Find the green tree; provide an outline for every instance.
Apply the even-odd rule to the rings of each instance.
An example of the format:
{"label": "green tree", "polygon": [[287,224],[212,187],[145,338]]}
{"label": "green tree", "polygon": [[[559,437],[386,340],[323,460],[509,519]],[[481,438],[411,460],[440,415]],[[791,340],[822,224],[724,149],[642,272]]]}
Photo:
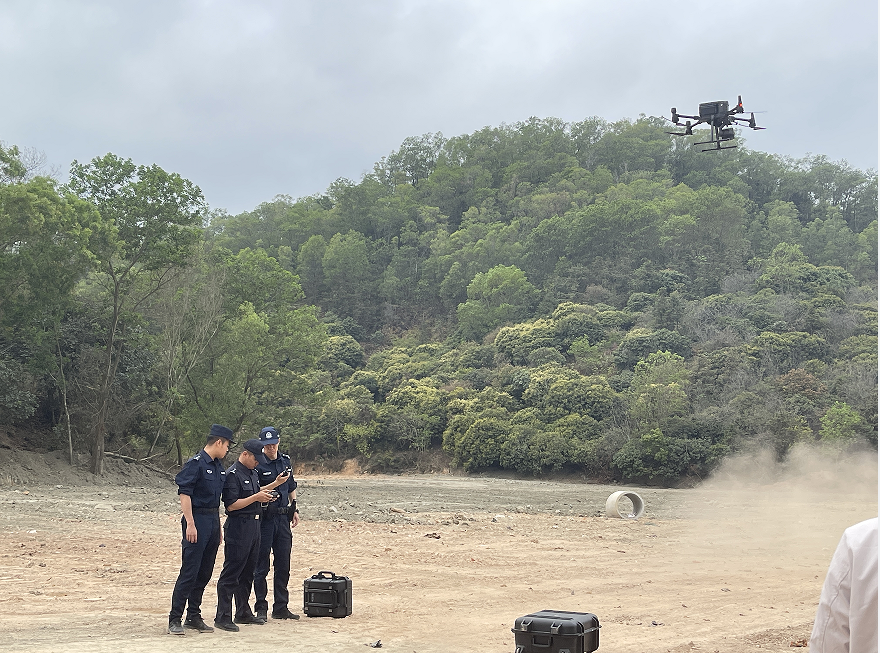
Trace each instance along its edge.
{"label": "green tree", "polygon": [[801,243],[801,225],[799,221],[799,216],[796,206],[790,202],[784,202],[777,200],[769,204],[764,209],[768,211],[767,222],[767,241],[772,244],[779,244],[783,243],[796,244]]}
{"label": "green tree", "polygon": [[767,331],[754,338],[750,344],[745,347],[746,353],[760,360],[763,366],[768,369],[789,370],[797,367],[806,361],[814,359],[825,360],[829,357],[829,348],[826,341],[822,338],[805,332],[798,332],[776,333]]}
{"label": "green tree", "polygon": [[[159,412],[155,434],[147,452],[147,457],[151,456],[167,425],[171,423],[186,380],[192,370],[200,361],[207,347],[216,334],[223,316],[223,304],[222,289],[226,275],[221,268],[213,267],[205,259],[204,252],[200,252],[191,267],[182,274],[177,286],[160,289],[145,306],[152,328],[158,332],[154,342],[158,367],[157,374],[157,386],[161,387],[163,405]],[[172,428],[174,446],[177,450],[178,464],[183,465],[183,453],[178,432]]]}
{"label": "green tree", "polygon": [[105,305],[104,348],[99,378],[95,380],[96,406],[92,420],[91,472],[102,474],[111,389],[126,351],[127,328],[140,318],[138,312],[144,303],[160,289],[174,283],[177,275],[186,266],[195,245],[199,241],[205,204],[199,188],[175,173],[168,173],[157,166],[138,166],[109,153],[86,164],[72,163],[68,188],[79,197],[93,204],[103,218],[114,226],[103,242],[91,245],[99,266],[94,285],[102,292],[96,299]]}
{"label": "green tree", "polygon": [[325,343],[325,350],[323,359],[332,364],[342,363],[348,366],[353,370],[364,366],[364,351],[360,344],[351,336],[346,335],[344,336],[330,336]]}
{"label": "green tree", "polygon": [[646,359],[636,364],[630,388],[631,396],[631,417],[643,427],[639,429],[661,426],[670,417],[684,414],[688,408],[687,388],[690,382],[690,376],[683,358],[667,351],[659,351],[649,355]]}
{"label": "green tree", "polygon": [[324,280],[329,290],[322,307],[334,311],[339,315],[352,317],[357,323],[366,328],[375,326],[375,320],[378,289],[372,264],[369,259],[367,239],[360,233],[353,231],[343,234],[337,233],[330,239],[322,260]]}
{"label": "green tree", "polygon": [[863,438],[867,431],[867,425],[863,417],[854,409],[844,402],[835,401],[820,419],[821,427],[819,432],[821,440],[828,443],[845,444],[852,443]]}
{"label": "green tree", "polygon": [[323,264],[323,259],[327,249],[327,242],[321,234],[311,236],[301,247],[297,255],[297,270],[305,295],[310,301],[317,302],[321,300],[325,291]]}
{"label": "green tree", "polygon": [[551,384],[541,403],[543,409],[549,417],[558,418],[573,414],[580,414],[589,416],[596,420],[601,420],[610,416],[614,401],[614,393],[605,378],[597,376],[566,379],[561,379]]}
{"label": "green tree", "polygon": [[765,263],[763,274],[757,279],[757,288],[769,288],[778,293],[795,293],[803,290],[804,281],[816,268],[808,262],[809,261],[798,244],[780,243],[773,250]]}
{"label": "green tree", "polygon": [[515,266],[498,265],[487,272],[477,274],[467,288],[468,301],[458,306],[458,319],[463,334],[466,338],[474,340],[483,336],[495,327],[524,318],[529,315],[537,299],[538,291],[527,279],[524,272]]}
{"label": "green tree", "polygon": [[660,351],[668,351],[686,358],[692,354],[692,344],[686,336],[676,331],[661,329],[653,331],[637,327],[626,334],[617,350],[613,354],[614,361],[620,367],[626,369],[632,369],[638,361],[646,359],[650,354]]}
{"label": "green tree", "polygon": [[46,376],[54,379],[49,385],[59,392],[66,407],[67,385],[64,367],[67,362],[60,346],[61,328],[64,317],[75,302],[74,287],[92,267],[94,259],[89,248],[91,243],[106,237],[109,228],[91,205],[70,194],[62,195],[53,180],[41,177],[27,179],[27,167],[18,159],[17,148],[6,149],[0,146],[0,286],[0,373],[11,380],[0,395],[0,419],[15,421],[26,419],[33,414],[38,402],[38,381]]}
{"label": "green tree", "polygon": [[531,353],[539,349],[551,347],[555,348],[557,341],[555,324],[549,320],[540,319],[533,322],[528,322],[501,328],[493,342],[499,353],[508,356],[513,364],[521,365],[525,363]]}
{"label": "green tree", "polygon": [[216,336],[211,340],[198,364],[187,374],[187,390],[183,398],[178,427],[185,437],[194,438],[205,432],[213,421],[226,424],[235,431],[255,432],[261,424],[272,423],[281,428],[292,422],[297,403],[305,402],[308,392],[308,374],[314,366],[326,336],[311,306],[300,307],[302,292],[295,276],[262,251],[245,249],[234,255],[220,252],[215,260],[227,281],[223,288],[225,311]]}

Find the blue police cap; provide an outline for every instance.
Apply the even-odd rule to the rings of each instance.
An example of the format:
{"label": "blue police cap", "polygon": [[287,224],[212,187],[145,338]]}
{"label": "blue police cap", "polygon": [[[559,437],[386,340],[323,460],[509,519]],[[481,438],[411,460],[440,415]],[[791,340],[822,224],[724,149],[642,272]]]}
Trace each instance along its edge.
{"label": "blue police cap", "polygon": [[212,424],[208,437],[211,438],[219,437],[224,438],[229,441],[230,446],[235,444],[233,436],[233,431],[227,427],[217,424]]}
{"label": "blue police cap", "polygon": [[252,453],[259,463],[264,464],[268,464],[268,459],[262,451],[262,447],[263,445],[259,439],[249,439],[243,444],[243,449]]}
{"label": "blue police cap", "polygon": [[264,445],[278,444],[280,439],[278,432],[274,427],[269,426],[263,428],[260,432],[259,437],[259,441]]}

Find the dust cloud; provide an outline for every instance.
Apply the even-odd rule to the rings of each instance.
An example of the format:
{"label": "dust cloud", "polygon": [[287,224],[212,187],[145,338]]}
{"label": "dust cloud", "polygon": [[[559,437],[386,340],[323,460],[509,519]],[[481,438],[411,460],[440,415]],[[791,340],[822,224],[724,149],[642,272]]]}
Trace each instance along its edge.
{"label": "dust cloud", "polygon": [[[878,465],[877,452],[870,450],[843,452],[812,446],[798,446],[780,463],[770,451],[758,451],[728,458],[710,479],[694,490],[684,509],[688,525],[680,554],[687,559],[699,558],[731,570],[732,560],[738,560],[738,571],[751,571],[760,576],[762,571],[794,569],[813,565],[826,566],[844,529],[878,514]],[[823,577],[817,580],[820,587]]]}

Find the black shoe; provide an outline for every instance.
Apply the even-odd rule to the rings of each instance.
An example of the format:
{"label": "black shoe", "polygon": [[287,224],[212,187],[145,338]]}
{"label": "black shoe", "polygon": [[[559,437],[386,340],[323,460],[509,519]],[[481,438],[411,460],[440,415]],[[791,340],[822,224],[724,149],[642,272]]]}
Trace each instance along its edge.
{"label": "black shoe", "polygon": [[234,622],[238,624],[245,624],[264,625],[266,622],[266,620],[253,615],[246,615],[244,616],[235,618]]}
{"label": "black shoe", "polygon": [[262,619],[264,622],[268,621],[267,610],[257,610],[256,612],[256,616],[258,619]]}
{"label": "black shoe", "polygon": [[168,634],[179,635],[185,635],[185,631],[182,625],[180,620],[173,620],[169,621]]}
{"label": "black shoe", "polygon": [[214,628],[207,625],[201,617],[188,619],[183,623],[184,628],[192,629],[196,630],[200,633],[209,633],[214,632]]}
{"label": "black shoe", "polygon": [[239,627],[235,623],[231,622],[221,622],[215,621],[214,624],[215,628],[231,632],[239,632]]}
{"label": "black shoe", "polygon": [[300,615],[292,613],[288,608],[282,608],[284,609],[273,611],[272,614],[272,619],[289,619],[298,620],[300,619]]}

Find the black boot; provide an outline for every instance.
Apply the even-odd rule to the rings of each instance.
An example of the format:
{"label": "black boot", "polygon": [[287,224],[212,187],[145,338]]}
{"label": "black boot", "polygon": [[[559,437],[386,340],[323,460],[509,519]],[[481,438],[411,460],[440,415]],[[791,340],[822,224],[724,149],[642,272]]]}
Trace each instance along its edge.
{"label": "black boot", "polygon": [[195,617],[193,618],[188,618],[183,624],[184,628],[197,630],[200,633],[209,633],[214,632],[214,628],[207,625],[201,617]]}

